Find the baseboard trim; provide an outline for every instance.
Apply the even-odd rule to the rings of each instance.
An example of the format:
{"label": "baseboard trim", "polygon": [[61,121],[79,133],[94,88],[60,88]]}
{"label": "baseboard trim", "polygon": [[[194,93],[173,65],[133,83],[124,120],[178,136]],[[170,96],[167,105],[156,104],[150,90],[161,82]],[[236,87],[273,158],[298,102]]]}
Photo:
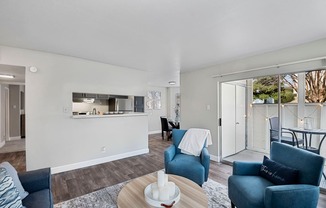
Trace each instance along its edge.
{"label": "baseboard trim", "polygon": [[145,149],[143,149],[134,151],[106,157],[90,160],[76,163],[60,166],[51,168],[51,173],[54,174],[68,171],[82,168],[100,164],[129,157],[135,156],[143,154],[149,153],[149,149],[147,148]]}
{"label": "baseboard trim", "polygon": [[148,132],[149,135],[154,134],[161,133],[161,130],[155,130],[157,131],[152,131]]}
{"label": "baseboard trim", "polygon": [[220,157],[219,156],[211,155],[210,154],[210,158],[212,161],[219,162],[220,162]]}
{"label": "baseboard trim", "polygon": [[0,144],[0,148],[4,146],[5,145],[5,141],[2,141]]}
{"label": "baseboard trim", "polygon": [[21,136],[17,136],[15,137],[9,137],[9,141],[18,140],[22,139],[21,138]]}

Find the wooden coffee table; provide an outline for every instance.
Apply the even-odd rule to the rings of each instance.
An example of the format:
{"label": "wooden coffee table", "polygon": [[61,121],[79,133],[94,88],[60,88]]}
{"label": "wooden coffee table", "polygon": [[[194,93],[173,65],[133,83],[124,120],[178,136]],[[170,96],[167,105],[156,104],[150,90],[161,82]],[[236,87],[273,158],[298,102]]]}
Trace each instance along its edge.
{"label": "wooden coffee table", "polygon": [[[137,178],[133,180],[123,187],[118,196],[117,203],[119,208],[142,207],[152,207],[145,201],[144,190],[146,186],[156,181],[157,179],[155,172],[154,174],[150,174]],[[172,207],[194,207],[198,208],[203,207],[208,208],[208,199],[202,188],[198,185],[192,181],[186,178],[180,176],[174,175],[168,175],[169,180],[175,183],[179,188],[181,192],[180,201]]]}

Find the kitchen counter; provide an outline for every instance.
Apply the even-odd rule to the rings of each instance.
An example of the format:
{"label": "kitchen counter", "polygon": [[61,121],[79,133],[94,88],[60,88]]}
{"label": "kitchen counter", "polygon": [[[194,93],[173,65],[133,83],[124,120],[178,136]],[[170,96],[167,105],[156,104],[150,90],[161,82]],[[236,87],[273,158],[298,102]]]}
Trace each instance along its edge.
{"label": "kitchen counter", "polygon": [[96,118],[102,118],[119,117],[127,117],[142,116],[146,116],[149,114],[145,113],[134,112],[132,113],[114,114],[102,115],[72,115],[71,119],[72,118],[75,119],[79,119]]}

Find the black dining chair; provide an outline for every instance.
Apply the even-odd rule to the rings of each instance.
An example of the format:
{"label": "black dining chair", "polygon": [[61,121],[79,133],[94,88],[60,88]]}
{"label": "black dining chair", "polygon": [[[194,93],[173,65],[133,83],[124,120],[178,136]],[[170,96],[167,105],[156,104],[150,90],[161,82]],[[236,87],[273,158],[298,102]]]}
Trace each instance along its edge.
{"label": "black dining chair", "polygon": [[169,126],[168,121],[166,117],[160,117],[161,121],[161,126],[162,140],[164,140],[164,132],[166,132],[167,138],[168,141],[171,138],[172,134],[171,135],[172,129],[173,128]]}
{"label": "black dining chair", "polygon": [[[281,128],[281,143],[284,143],[299,147],[301,145],[303,145],[303,141],[305,141],[301,138],[298,138],[294,136],[292,132],[284,130],[284,128]],[[274,141],[279,141],[279,121],[278,117],[271,117],[270,119],[269,117],[270,127],[270,143]]]}

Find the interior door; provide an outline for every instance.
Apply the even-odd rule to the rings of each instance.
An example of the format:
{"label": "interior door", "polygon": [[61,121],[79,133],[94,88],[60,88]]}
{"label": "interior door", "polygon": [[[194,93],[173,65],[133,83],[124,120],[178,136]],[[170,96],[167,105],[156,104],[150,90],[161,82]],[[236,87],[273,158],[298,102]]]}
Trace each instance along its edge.
{"label": "interior door", "polygon": [[246,113],[246,109],[245,105],[246,101],[246,95],[245,97],[246,90],[244,86],[241,86],[237,85],[236,88],[236,94],[235,98],[236,102],[236,109],[235,107],[236,115],[236,130],[235,128],[236,134],[235,139],[236,147],[235,151],[236,153],[241,151],[245,149],[246,145],[246,139],[245,141],[246,135],[245,136],[246,120],[246,116],[245,118]]}
{"label": "interior door", "polygon": [[236,94],[235,85],[230,84],[226,83],[222,83],[221,86],[221,95],[222,93],[221,100],[221,109],[222,127],[221,125],[222,131],[222,135],[221,133],[222,139],[222,158],[234,154],[236,150],[236,145],[235,141],[236,133],[235,128],[236,118],[236,114],[235,110],[236,108],[236,104],[235,100]]}
{"label": "interior door", "polygon": [[245,92],[246,94],[245,86],[232,83],[221,83],[221,90],[222,94],[221,98],[221,102],[222,110],[221,108],[222,124],[222,158],[232,155],[245,149],[246,145],[246,139],[245,130],[246,120],[245,115],[246,109],[245,105],[246,101],[246,97]]}

